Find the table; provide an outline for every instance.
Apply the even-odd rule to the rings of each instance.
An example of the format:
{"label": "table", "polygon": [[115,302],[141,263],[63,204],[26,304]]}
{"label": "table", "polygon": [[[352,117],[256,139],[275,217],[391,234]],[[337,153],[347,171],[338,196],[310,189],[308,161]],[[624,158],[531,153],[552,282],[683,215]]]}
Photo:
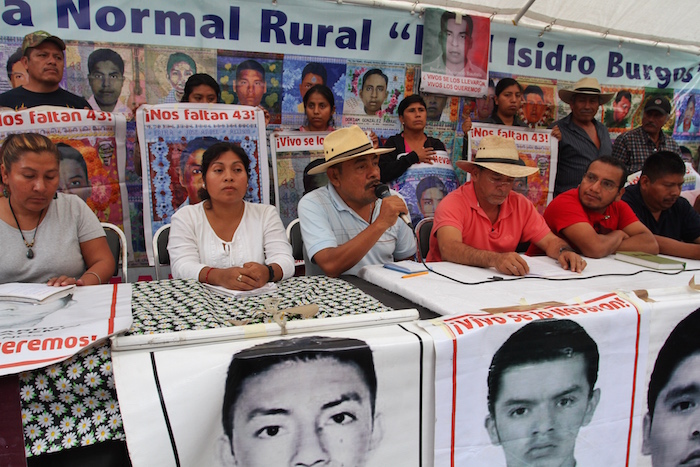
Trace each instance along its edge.
{"label": "table", "polygon": [[[360,277],[442,315],[449,315],[489,308],[538,303],[555,300],[562,301],[572,299],[584,293],[593,292],[605,293],[620,289],[630,294],[633,290],[684,287],[700,269],[700,260],[686,260],[686,271],[679,272],[651,270],[607,257],[599,259],[586,258],[588,265],[582,274],[576,276],[578,280],[549,280],[541,278],[518,279],[498,274],[495,270],[461,265],[447,262],[427,263],[436,271],[475,285],[459,284],[436,274],[430,274],[401,280],[401,274],[376,265],[363,268],[360,272]],[[498,276],[501,280],[489,280]]]}
{"label": "table", "polygon": [[[103,344],[83,351],[66,361],[38,370],[19,374],[22,405],[22,420],[25,436],[25,454],[29,457],[112,440],[121,441],[125,439],[113,378],[109,344]],[[279,283],[276,292],[244,299],[221,296],[208,291],[200,282],[192,280],[176,280],[132,283],[133,324],[127,335],[152,335],[176,331],[201,330],[236,326],[230,320],[250,320],[250,325],[270,320],[270,316],[253,314],[257,310],[265,308],[264,299],[274,296],[280,299],[279,309],[314,303],[319,305],[318,317],[333,317],[351,314],[378,313],[391,310],[378,300],[360,290],[347,281],[320,276],[310,277],[295,277]]]}

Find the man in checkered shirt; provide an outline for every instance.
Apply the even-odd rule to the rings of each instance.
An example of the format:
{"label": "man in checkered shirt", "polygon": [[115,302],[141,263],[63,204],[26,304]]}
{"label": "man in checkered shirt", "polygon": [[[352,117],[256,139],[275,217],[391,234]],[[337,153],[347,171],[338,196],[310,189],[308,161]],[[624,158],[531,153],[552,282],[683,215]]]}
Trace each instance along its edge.
{"label": "man in checkered shirt", "polygon": [[637,172],[641,169],[645,161],[650,155],[659,151],[668,151],[680,154],[680,149],[678,145],[671,137],[664,134],[662,129],[669,119],[671,111],[671,104],[666,96],[651,96],[646,102],[642,119],[642,126],[621,135],[614,141],[612,153],[613,157],[620,160],[626,167],[629,174]]}

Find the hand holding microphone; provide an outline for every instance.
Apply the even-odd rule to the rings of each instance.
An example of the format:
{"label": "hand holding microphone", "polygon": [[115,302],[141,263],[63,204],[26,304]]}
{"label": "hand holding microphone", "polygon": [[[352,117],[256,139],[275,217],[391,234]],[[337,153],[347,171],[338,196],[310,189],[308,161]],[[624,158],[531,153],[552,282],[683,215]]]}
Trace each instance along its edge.
{"label": "hand holding microphone", "polygon": [[396,215],[410,227],[413,228],[410,218],[407,213],[407,209],[405,203],[397,196],[392,196],[390,192],[389,187],[385,184],[380,184],[375,187],[375,196],[380,199],[384,200],[381,207],[380,215],[385,212],[385,206],[392,211],[392,226]]}

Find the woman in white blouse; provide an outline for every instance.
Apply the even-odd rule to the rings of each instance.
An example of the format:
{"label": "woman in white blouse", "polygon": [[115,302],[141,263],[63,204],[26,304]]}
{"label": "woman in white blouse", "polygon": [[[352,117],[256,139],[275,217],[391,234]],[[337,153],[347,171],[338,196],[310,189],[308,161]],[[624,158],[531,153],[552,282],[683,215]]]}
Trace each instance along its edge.
{"label": "woman in white blouse", "polygon": [[294,272],[294,263],[291,246],[287,240],[284,228],[276,209],[272,206],[245,202],[243,198],[247,192],[249,176],[249,160],[243,149],[232,143],[222,142],[213,145],[203,153],[201,170],[204,185],[199,194],[203,201],[195,205],[181,207],[172,217],[168,249],[171,261],[171,270],[174,278],[195,278],[202,282],[237,290],[249,290],[260,287],[270,281],[278,281],[292,276]]}

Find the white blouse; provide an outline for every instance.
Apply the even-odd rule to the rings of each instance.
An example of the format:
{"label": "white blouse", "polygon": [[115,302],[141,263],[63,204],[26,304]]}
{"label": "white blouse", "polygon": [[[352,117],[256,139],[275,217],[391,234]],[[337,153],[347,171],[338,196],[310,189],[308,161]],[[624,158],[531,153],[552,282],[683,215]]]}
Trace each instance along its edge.
{"label": "white blouse", "polygon": [[255,262],[268,265],[276,263],[283,269],[283,279],[293,276],[295,267],[291,246],[288,241],[281,219],[273,206],[245,202],[244,211],[241,221],[230,242],[220,239],[213,230],[205,214],[204,201],[195,205],[183,206],[172,217],[168,246],[171,263],[171,271],[173,278],[184,279],[198,279],[200,271],[205,267],[223,268],[240,267],[247,262]]}

